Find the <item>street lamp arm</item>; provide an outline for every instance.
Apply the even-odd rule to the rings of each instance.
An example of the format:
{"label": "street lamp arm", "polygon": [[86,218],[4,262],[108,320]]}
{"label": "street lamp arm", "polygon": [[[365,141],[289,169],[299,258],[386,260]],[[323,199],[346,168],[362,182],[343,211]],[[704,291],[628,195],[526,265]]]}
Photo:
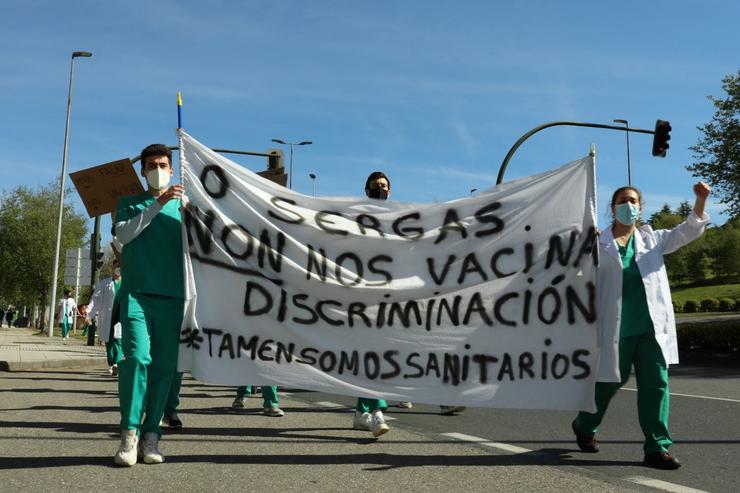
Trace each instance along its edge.
{"label": "street lamp arm", "polygon": [[511,148],[505,157],[500,167],[496,183],[499,184],[503,182],[503,178],[509,162],[516,151],[527,139],[536,133],[547,128],[557,126],[572,126],[608,129],[622,131],[649,134],[656,134],[653,130],[631,128],[619,126],[582,122],[556,121],[543,124],[532,129],[520,137]]}

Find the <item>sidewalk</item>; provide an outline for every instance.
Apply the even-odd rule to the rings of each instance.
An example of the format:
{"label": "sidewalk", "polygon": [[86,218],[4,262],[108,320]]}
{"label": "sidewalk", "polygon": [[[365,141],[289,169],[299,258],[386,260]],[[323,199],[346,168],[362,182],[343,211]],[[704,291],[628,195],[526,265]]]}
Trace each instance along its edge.
{"label": "sidewalk", "polygon": [[55,335],[52,339],[32,328],[11,328],[1,327],[0,332],[0,371],[22,371],[55,368],[82,368],[95,367],[102,368],[106,367],[105,346],[85,346],[86,340],[72,336],[66,341],[62,341],[57,330]]}

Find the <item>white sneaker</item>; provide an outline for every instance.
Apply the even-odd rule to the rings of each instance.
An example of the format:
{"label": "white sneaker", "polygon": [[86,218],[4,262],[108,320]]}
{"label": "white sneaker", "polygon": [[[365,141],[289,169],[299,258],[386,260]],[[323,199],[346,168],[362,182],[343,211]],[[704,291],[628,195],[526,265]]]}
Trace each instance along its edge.
{"label": "white sneaker", "polygon": [[363,413],[356,411],[354,415],[353,422],[353,428],[360,430],[370,430],[371,422],[372,422],[372,418],[371,414],[367,412]]}
{"label": "white sneaker", "polygon": [[246,397],[235,397],[234,401],[232,403],[231,407],[237,409],[241,409],[245,407],[246,403]]}
{"label": "white sneaker", "polygon": [[137,451],[138,439],[135,430],[125,430],[121,432],[121,441],[117,452],[114,457],[115,464],[122,466],[133,466],[137,461]]}
{"label": "white sneaker", "polygon": [[440,413],[441,415],[450,416],[456,413],[458,413],[463,411],[467,408],[464,406],[440,406]]}
{"label": "white sneaker", "polygon": [[412,402],[408,401],[400,401],[398,405],[399,408],[407,409],[411,409],[413,407]]}
{"label": "white sneaker", "polygon": [[272,406],[268,407],[264,407],[263,410],[263,414],[267,416],[274,417],[281,417],[285,415],[284,411],[277,406]]}
{"label": "white sneaker", "polygon": [[144,463],[149,464],[158,464],[164,462],[164,458],[158,448],[159,435],[154,432],[146,432],[144,436],[142,443],[140,447],[139,454],[142,458]]}
{"label": "white sneaker", "polygon": [[382,411],[377,410],[372,413],[372,417],[370,425],[370,430],[374,437],[378,437],[390,431],[390,427],[386,423]]}

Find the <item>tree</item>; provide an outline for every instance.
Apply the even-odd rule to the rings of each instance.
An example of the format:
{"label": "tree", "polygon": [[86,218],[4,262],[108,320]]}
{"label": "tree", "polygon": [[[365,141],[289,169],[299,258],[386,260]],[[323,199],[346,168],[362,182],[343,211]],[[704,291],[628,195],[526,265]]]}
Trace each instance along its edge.
{"label": "tree", "polygon": [[[687,251],[683,249],[678,250],[665,257],[665,263],[668,276],[671,284],[676,285],[687,280],[690,276],[689,271],[689,265],[687,261]],[[664,204],[661,210],[651,215],[648,222],[653,229],[671,229],[683,222],[684,218],[678,212],[673,212],[668,204]]]}
{"label": "tree", "polygon": [[[58,183],[52,183],[35,191],[21,185],[0,198],[0,297],[16,304],[34,305],[40,303],[43,307],[48,301],[56,238],[59,191]],[[63,255],[67,249],[80,247],[84,243],[87,232],[87,220],[69,204],[65,203],[63,215],[61,246],[62,261],[60,264],[58,293],[63,289]]]}
{"label": "tree", "polygon": [[719,233],[716,238],[712,243],[709,254],[712,259],[713,269],[717,277],[731,282],[740,279],[740,219],[729,220],[725,225],[718,228],[713,228]]}
{"label": "tree", "polygon": [[730,74],[723,79],[722,86],[727,95],[727,99],[720,99],[709,96],[716,109],[714,116],[710,122],[698,128],[703,134],[696,145],[690,148],[694,153],[695,162],[686,168],[694,175],[701,178],[712,186],[714,194],[720,197],[720,203],[727,205],[727,212],[733,217],[740,217],[740,71],[736,74]]}

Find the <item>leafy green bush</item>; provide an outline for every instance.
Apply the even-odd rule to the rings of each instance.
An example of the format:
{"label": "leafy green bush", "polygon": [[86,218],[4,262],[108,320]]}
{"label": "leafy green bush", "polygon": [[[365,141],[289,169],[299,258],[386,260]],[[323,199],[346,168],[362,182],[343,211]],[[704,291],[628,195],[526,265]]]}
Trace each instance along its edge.
{"label": "leafy green bush", "polygon": [[681,313],[682,309],[683,308],[681,303],[678,301],[674,300],[672,301],[673,309],[674,313]]}
{"label": "leafy green bush", "polygon": [[734,311],[739,312],[740,312],[740,299],[736,299],[734,303]]}
{"label": "leafy green bush", "polygon": [[712,298],[702,299],[700,305],[700,311],[705,312],[713,312],[718,311],[719,305],[719,300]]}
{"label": "leafy green bush", "polygon": [[689,300],[686,300],[683,306],[683,311],[686,313],[694,313],[698,311],[698,303],[697,301],[692,299],[687,299]]}
{"label": "leafy green bush", "polygon": [[728,312],[733,311],[735,303],[735,301],[731,299],[727,298],[721,298],[717,301],[719,301],[718,307],[718,311],[723,312]]}
{"label": "leafy green bush", "polygon": [[677,328],[678,342],[679,348],[684,351],[697,351],[723,353],[728,353],[740,351],[740,327],[736,322],[730,321],[712,322],[702,323],[696,322],[679,325]]}

